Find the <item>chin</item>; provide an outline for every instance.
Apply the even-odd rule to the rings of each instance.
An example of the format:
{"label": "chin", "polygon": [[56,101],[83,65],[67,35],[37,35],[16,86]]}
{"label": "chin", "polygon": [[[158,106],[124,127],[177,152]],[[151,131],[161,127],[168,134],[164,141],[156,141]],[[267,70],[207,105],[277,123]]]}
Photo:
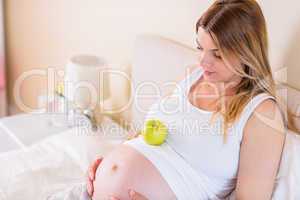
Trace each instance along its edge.
{"label": "chin", "polygon": [[206,75],[205,73],[203,76],[205,81],[210,82],[220,82],[220,80],[217,76],[216,74]]}

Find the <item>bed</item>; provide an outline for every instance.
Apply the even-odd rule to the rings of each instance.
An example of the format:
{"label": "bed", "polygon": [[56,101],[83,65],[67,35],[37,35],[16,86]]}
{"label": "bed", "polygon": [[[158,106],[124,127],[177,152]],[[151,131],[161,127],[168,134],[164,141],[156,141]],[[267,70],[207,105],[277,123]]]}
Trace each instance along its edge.
{"label": "bed", "polygon": [[[59,134],[47,137],[34,143],[25,149],[13,150],[0,154],[0,200],[46,199],[52,194],[65,190],[65,188],[82,183],[85,179],[85,173],[90,162],[97,156],[102,156],[109,152],[117,145],[125,140],[125,136],[116,140],[112,140],[104,136],[103,131],[93,137],[86,135],[78,135],[74,136],[75,129],[70,129]],[[151,81],[159,86],[161,96],[168,95],[174,88],[172,84],[167,84],[178,80],[185,74],[185,70],[196,62],[196,55],[194,50],[189,47],[168,39],[157,36],[147,35],[143,35],[136,38],[133,63],[131,74],[131,99],[134,99],[129,110],[130,115],[123,119],[130,123],[133,129],[140,129],[144,118],[148,108],[159,96],[150,97],[144,94],[152,94],[155,92],[152,87],[145,86],[139,87],[146,81]],[[300,137],[290,131],[288,138],[282,163],[279,174],[280,180],[276,185],[273,200],[292,199],[300,199],[299,194],[295,188],[299,183],[300,179],[298,170],[300,169]],[[285,98],[288,103],[289,108],[293,111],[295,124],[298,129],[300,129],[300,92],[285,85],[281,84],[278,88],[281,95]],[[105,128],[101,130],[118,129],[119,135],[126,136],[127,131],[109,119],[102,124]],[[137,94],[143,94],[139,98],[135,98]],[[234,199],[234,192],[231,198]]]}

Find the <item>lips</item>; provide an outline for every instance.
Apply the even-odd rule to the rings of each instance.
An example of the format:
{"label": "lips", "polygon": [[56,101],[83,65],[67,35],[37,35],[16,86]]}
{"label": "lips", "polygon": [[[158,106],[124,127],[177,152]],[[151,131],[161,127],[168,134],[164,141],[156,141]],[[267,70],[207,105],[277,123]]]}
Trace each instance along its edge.
{"label": "lips", "polygon": [[203,72],[207,75],[210,75],[216,72],[205,71]]}

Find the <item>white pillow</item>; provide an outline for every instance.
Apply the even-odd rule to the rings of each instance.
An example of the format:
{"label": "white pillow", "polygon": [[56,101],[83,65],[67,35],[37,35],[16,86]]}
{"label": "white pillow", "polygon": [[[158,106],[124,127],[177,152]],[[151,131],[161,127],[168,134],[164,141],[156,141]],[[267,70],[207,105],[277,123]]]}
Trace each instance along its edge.
{"label": "white pillow", "polygon": [[[132,117],[133,125],[136,130],[140,129],[144,121],[144,118],[149,108],[155,101],[159,99],[157,90],[159,87],[160,96],[164,96],[172,91],[175,87],[175,85],[167,85],[167,83],[176,81],[186,75],[186,69],[192,65],[196,65],[197,61],[196,51],[190,47],[186,46],[175,41],[158,36],[148,35],[141,35],[137,37],[134,46],[134,55],[133,55],[131,91],[133,100],[132,111]],[[146,94],[148,97],[141,97]],[[152,97],[149,96],[151,93]]]}
{"label": "white pillow", "polygon": [[281,199],[289,200],[300,199],[300,192],[299,188],[300,184],[300,135],[288,129],[285,145],[281,162],[279,172],[277,177],[277,181],[273,196],[273,200],[283,200]]}

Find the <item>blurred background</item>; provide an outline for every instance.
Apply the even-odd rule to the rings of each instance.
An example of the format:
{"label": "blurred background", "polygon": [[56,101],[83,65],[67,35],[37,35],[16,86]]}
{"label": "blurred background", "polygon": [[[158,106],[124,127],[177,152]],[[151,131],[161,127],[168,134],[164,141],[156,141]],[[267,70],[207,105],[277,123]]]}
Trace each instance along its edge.
{"label": "blurred background", "polygon": [[[145,33],[163,36],[178,41],[189,46],[195,47],[195,22],[214,0],[150,0],[128,0],[124,1],[110,0],[43,0],[3,0],[3,26],[2,48],[0,60],[0,90],[2,90],[1,103],[1,115],[12,115],[24,111],[16,105],[13,90],[16,81],[21,74],[32,69],[45,69],[52,67],[58,70],[63,69],[69,57],[75,54],[87,53],[104,57],[111,63],[119,63],[116,67],[130,75],[133,44],[137,35]],[[300,68],[299,63],[300,41],[300,2],[296,0],[277,1],[271,0],[259,0],[267,21],[270,44],[270,58],[275,76],[278,81],[286,83],[293,88],[300,89]],[[22,82],[21,97],[24,103],[30,107],[38,108],[38,97],[47,86],[46,76],[34,76]],[[119,77],[112,77],[110,89],[112,97],[120,95],[130,95],[128,81]],[[125,102],[113,102],[118,105]],[[113,100],[118,101],[118,97]]]}

